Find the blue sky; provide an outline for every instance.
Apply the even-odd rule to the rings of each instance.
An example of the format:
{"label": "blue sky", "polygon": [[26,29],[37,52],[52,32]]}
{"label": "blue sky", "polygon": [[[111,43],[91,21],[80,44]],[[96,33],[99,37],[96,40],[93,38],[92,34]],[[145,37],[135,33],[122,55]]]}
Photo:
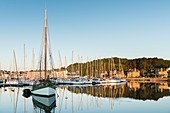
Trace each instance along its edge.
{"label": "blue sky", "polygon": [[[169,47],[170,37],[170,0],[47,0],[46,4],[48,19],[48,24],[53,56],[55,67],[57,67],[59,59],[58,51],[60,51],[63,60],[65,55],[67,58],[67,64],[71,63],[72,50],[74,50],[74,61],[78,61],[78,54],[83,57],[83,61],[87,61],[87,56],[92,59],[97,58],[102,58],[114,56],[125,58],[157,57],[166,59],[170,59]],[[32,65],[32,50],[34,47],[35,53],[35,64],[37,67],[38,62],[43,31],[43,21],[45,4],[44,0],[0,0],[0,60],[1,68],[9,69],[13,69],[13,49],[15,50],[19,69],[23,69],[24,53],[24,43],[26,46],[26,68],[30,69]],[[61,61],[64,65],[64,60]]]}

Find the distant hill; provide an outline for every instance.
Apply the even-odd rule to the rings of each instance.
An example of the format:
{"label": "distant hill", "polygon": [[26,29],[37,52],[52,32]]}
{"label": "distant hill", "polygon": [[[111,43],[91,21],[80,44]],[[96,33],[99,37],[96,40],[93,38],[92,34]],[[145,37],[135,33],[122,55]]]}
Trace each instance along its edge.
{"label": "distant hill", "polygon": [[[84,63],[82,63],[82,75],[86,75],[86,73],[91,71],[92,69],[94,73],[95,71],[100,69],[100,71],[108,71],[114,68],[114,66],[116,70],[118,70],[120,66],[121,70],[123,69],[125,73],[129,71],[129,69],[133,69],[135,68],[141,71],[141,76],[143,76],[148,73],[152,73],[153,71],[158,70],[162,68],[162,69],[166,69],[166,68],[170,67],[170,60],[163,60],[165,59],[154,57],[156,58],[147,58],[143,57],[143,58],[130,59],[114,57],[112,58],[107,58],[99,59]],[[70,73],[73,69],[73,71],[78,71],[80,72],[81,63],[74,63],[72,69],[72,65],[69,65],[67,68],[67,69]],[[120,65],[119,64],[119,58],[120,60]],[[93,70],[92,68],[93,66]],[[87,69],[88,67],[88,71]]]}

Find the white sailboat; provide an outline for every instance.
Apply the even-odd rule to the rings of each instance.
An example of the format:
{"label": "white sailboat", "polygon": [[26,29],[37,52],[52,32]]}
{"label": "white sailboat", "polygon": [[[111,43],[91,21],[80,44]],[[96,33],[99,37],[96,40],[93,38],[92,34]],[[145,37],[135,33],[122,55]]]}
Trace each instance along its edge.
{"label": "white sailboat", "polygon": [[[118,76],[120,75],[116,75],[116,77],[112,77],[108,79],[107,78],[107,83],[120,83],[121,82],[119,77]],[[115,69],[114,59],[112,57],[112,62],[113,64],[112,65],[114,66],[112,71],[116,70]],[[113,72],[112,73],[113,75]]]}
{"label": "white sailboat", "polygon": [[[125,78],[121,78],[120,75],[123,69],[121,65],[120,58],[119,59],[119,69],[118,76],[120,80],[120,82],[126,82],[126,79]],[[121,69],[120,70],[120,68],[121,68]]]}
{"label": "white sailboat", "polygon": [[49,80],[49,76],[47,76],[47,18],[46,9],[45,9],[44,24],[44,37],[43,35],[44,41],[44,70],[45,78],[39,81],[35,82],[33,86],[32,85],[32,90],[31,92],[33,95],[47,97],[54,96],[56,91],[55,88],[55,87],[51,81]]}
{"label": "white sailboat", "polygon": [[19,77],[18,71],[16,57],[14,49],[13,51],[15,64],[15,72],[12,74],[18,78],[13,78],[5,80],[5,84],[11,86],[23,86],[23,84]]}

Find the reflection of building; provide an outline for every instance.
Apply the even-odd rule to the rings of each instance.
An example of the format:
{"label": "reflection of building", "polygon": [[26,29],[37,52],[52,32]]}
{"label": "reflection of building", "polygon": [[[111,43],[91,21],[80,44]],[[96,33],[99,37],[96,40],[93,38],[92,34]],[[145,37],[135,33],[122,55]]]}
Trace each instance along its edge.
{"label": "reflection of building", "polygon": [[164,83],[162,83],[159,85],[159,89],[162,93],[164,90],[169,90],[170,92],[170,85],[169,87],[168,82]]}
{"label": "reflection of building", "polygon": [[140,75],[140,71],[135,68],[136,69],[130,69],[127,73],[127,78],[139,77]]}
{"label": "reflection of building", "polygon": [[[155,83],[155,85],[153,84],[150,86],[150,88],[156,88],[155,85],[156,85],[160,92],[163,92],[167,90],[170,92],[170,85],[168,85],[168,82],[162,82],[158,84],[158,83]],[[143,88],[146,88],[146,86],[144,86],[144,85],[140,86],[141,83],[140,82],[127,82],[127,86],[133,89],[136,91],[137,90],[143,87]],[[145,84],[150,84],[150,83],[145,83]],[[144,83],[144,82],[143,82]]]}
{"label": "reflection of building", "polygon": [[138,89],[140,89],[140,83],[138,82],[127,82],[127,86],[134,89],[136,91]]}

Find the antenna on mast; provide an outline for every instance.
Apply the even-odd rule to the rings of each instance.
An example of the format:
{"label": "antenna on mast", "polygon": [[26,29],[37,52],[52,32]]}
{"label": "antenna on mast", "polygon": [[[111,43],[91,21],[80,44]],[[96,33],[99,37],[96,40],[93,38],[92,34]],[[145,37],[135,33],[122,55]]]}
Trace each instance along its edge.
{"label": "antenna on mast", "polygon": [[46,8],[46,2],[47,4],[46,0],[45,1],[45,10]]}

